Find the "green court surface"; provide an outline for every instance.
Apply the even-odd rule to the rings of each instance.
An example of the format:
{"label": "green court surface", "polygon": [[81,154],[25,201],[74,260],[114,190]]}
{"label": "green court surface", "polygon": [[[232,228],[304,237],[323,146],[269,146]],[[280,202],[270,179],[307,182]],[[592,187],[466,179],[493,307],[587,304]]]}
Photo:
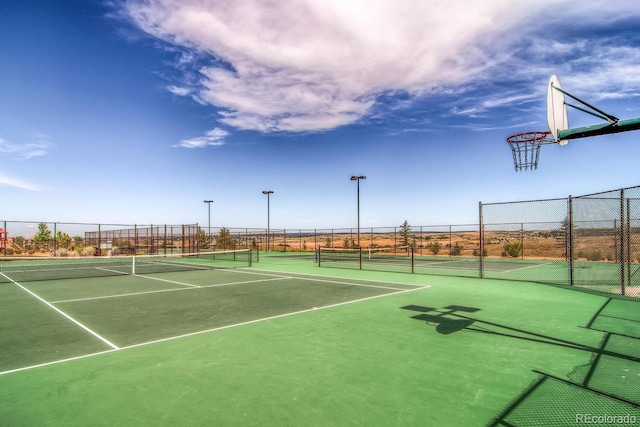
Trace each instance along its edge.
{"label": "green court surface", "polygon": [[570,289],[527,282],[318,267],[313,259],[263,256],[249,268],[7,283],[0,284],[0,423],[4,426],[110,426],[114,425],[247,426],[482,426],[577,425],[587,417],[625,417],[640,425],[640,304],[634,300],[614,299]]}

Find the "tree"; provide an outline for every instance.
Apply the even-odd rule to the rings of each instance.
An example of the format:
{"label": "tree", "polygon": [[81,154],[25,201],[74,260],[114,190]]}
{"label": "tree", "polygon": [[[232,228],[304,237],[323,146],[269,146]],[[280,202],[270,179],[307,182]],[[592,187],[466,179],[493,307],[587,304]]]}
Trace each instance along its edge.
{"label": "tree", "polygon": [[208,236],[205,230],[200,227],[198,227],[198,234],[197,236],[199,247],[203,248],[208,247],[209,242],[208,241]]}
{"label": "tree", "polygon": [[354,248],[354,243],[352,239],[349,239],[348,237],[343,240],[343,248],[347,249]]}
{"label": "tree", "polygon": [[219,234],[216,238],[216,247],[224,249],[233,249],[235,246],[235,239],[231,236],[230,232],[227,228],[223,227],[219,230]]}
{"label": "tree", "polygon": [[56,241],[60,246],[64,247],[68,247],[68,246],[71,242],[71,237],[66,233],[64,233],[60,231],[58,231],[56,235]]}
{"label": "tree", "polygon": [[411,227],[406,219],[400,227],[400,234],[402,246],[409,246],[411,245],[410,240],[411,242]]}
{"label": "tree", "polygon": [[34,242],[39,243],[49,242],[53,240],[52,238],[52,234],[48,227],[46,223],[39,223],[38,226],[38,233],[33,237]]}

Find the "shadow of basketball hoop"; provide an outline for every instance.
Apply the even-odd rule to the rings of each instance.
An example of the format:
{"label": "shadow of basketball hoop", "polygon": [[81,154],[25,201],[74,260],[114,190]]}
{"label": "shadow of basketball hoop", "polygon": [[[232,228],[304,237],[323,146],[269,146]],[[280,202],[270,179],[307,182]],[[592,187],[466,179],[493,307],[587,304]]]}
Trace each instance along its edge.
{"label": "shadow of basketball hoop", "polygon": [[424,321],[430,324],[436,324],[436,331],[441,334],[446,335],[462,330],[472,325],[476,321],[473,319],[466,318],[456,319],[448,318],[447,315],[455,315],[457,311],[471,313],[481,310],[477,308],[452,305],[443,308],[447,310],[438,314],[425,314],[428,312],[438,310],[435,308],[421,306],[412,305],[401,308],[409,310],[423,312],[411,318]]}

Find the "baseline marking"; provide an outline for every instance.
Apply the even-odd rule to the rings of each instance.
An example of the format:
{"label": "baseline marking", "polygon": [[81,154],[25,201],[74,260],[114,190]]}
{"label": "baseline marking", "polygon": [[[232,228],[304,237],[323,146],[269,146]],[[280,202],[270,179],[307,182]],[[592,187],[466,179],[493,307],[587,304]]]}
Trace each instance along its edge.
{"label": "baseline marking", "polygon": [[[285,277],[275,277],[277,278],[264,279],[247,281],[218,284],[200,286],[196,286],[191,288],[182,288],[168,289],[121,294],[81,298],[64,300],[52,301],[51,304],[55,304],[71,302],[76,302],[93,300],[108,299],[133,296],[152,294],[168,292],[187,291],[197,289],[202,289],[218,287],[238,285],[271,281],[289,279]],[[157,280],[161,280],[156,278],[147,277],[148,279]],[[171,282],[167,280],[163,280],[161,281]]]}

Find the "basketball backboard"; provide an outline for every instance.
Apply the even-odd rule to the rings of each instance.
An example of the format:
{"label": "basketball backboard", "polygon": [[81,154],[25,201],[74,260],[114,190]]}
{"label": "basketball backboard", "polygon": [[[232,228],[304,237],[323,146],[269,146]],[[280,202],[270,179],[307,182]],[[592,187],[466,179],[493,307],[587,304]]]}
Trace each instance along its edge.
{"label": "basketball backboard", "polygon": [[558,140],[558,133],[568,129],[567,109],[566,106],[564,93],[554,88],[560,89],[561,87],[559,80],[556,75],[552,75],[548,83],[547,98],[547,120],[550,131],[555,141],[561,145],[566,145],[569,140]]}

